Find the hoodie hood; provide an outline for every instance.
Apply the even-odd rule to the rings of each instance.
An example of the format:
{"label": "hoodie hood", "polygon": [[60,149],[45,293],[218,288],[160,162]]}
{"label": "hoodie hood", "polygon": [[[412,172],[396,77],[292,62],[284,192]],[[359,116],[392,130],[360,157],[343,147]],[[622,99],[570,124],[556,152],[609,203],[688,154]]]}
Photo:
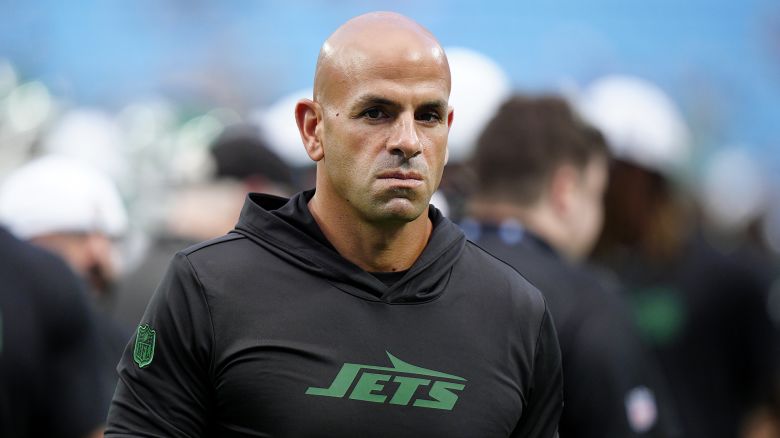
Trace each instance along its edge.
{"label": "hoodie hood", "polygon": [[400,280],[388,286],[371,274],[341,256],[327,240],[308,209],[308,202],[314,194],[314,190],[299,193],[289,199],[264,194],[252,193],[248,195],[237,224],[233,232],[241,234],[255,242],[285,261],[311,274],[322,278],[347,293],[363,299],[391,304],[406,304],[426,302],[436,299],[446,288],[453,266],[461,256],[466,240],[460,229],[446,218],[434,207],[430,205],[428,213],[433,225],[433,230],[425,249],[420,256]]}

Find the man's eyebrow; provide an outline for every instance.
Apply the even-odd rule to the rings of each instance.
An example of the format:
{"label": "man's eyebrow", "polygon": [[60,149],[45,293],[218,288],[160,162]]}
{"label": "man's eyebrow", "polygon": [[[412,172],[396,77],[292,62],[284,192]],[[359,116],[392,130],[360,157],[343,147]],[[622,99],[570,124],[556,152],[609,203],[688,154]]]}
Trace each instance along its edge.
{"label": "man's eyebrow", "polygon": [[399,106],[396,102],[381,96],[372,94],[368,94],[358,98],[353,107],[363,107],[372,105],[395,106]]}
{"label": "man's eyebrow", "polygon": [[[353,106],[355,108],[361,108],[374,105],[380,105],[390,107],[396,107],[400,105],[398,103],[380,95],[368,94],[358,98]],[[440,111],[446,111],[448,105],[447,101],[439,99],[424,102],[418,106],[418,108],[425,109],[434,109]]]}
{"label": "man's eyebrow", "polygon": [[431,101],[423,102],[418,108],[430,109],[434,109],[443,112],[447,110],[448,106],[448,102],[444,100],[439,99]]}

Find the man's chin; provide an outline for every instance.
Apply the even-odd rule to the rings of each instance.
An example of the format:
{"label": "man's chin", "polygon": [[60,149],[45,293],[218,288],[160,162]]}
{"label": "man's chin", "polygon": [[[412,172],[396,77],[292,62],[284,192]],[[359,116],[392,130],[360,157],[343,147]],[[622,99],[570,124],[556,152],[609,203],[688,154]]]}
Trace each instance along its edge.
{"label": "man's chin", "polygon": [[396,222],[400,224],[411,222],[415,220],[427,210],[427,203],[422,206],[420,201],[413,201],[407,198],[394,198],[385,202],[381,207],[378,216],[381,216],[378,219],[388,222]]}

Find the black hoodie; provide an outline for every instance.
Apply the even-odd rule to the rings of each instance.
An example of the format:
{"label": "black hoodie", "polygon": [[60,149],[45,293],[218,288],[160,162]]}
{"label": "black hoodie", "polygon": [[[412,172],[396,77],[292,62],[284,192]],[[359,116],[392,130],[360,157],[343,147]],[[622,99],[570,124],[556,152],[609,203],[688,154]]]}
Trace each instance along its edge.
{"label": "black hoodie", "polygon": [[233,233],[189,248],[175,255],[118,367],[120,380],[109,415],[107,436],[403,437],[554,437],[563,403],[560,354],[553,325],[541,294],[514,270],[466,240],[460,229],[431,207],[428,214],[434,225],[428,244],[414,265],[390,286],[340,256],[322,234],[307,207],[312,191],[287,199],[255,194],[249,196]]}

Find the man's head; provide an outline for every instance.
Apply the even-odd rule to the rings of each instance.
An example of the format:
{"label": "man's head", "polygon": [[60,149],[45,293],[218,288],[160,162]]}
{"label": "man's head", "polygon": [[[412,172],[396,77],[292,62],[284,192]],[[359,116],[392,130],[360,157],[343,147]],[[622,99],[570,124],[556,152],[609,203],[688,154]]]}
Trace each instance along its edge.
{"label": "man's head", "polygon": [[246,190],[282,195],[288,194],[293,186],[292,171],[286,162],[270,148],[265,138],[257,127],[249,124],[237,124],[226,127],[223,131],[213,142],[209,149],[215,165],[215,174],[213,180],[218,181],[233,180],[244,185]]}
{"label": "man's head", "polygon": [[589,252],[600,230],[602,222],[602,199],[607,177],[608,151],[605,140],[599,132],[579,119],[563,99],[556,97],[532,97],[515,96],[506,102],[484,130],[478,142],[473,161],[479,184],[479,196],[490,202],[516,206],[523,214],[527,226],[550,241],[560,251],[573,258],[581,258]]}
{"label": "man's head", "polygon": [[400,224],[417,219],[427,208],[430,198],[439,184],[447,155],[446,144],[453,113],[448,104],[450,89],[450,73],[446,57],[440,45],[428,31],[409,19],[395,13],[379,12],[360,16],[349,21],[336,30],[322,46],[316,69],[313,100],[301,99],[296,108],[296,119],[307,153],[317,164],[317,195],[335,208],[343,207],[363,221],[376,224]]}
{"label": "man's head", "polygon": [[90,166],[77,160],[55,155],[35,159],[9,175],[0,189],[0,220],[19,237],[30,241],[59,255],[99,293],[109,292],[110,287],[119,275],[119,252],[114,240],[124,234],[127,228],[127,215],[119,193],[112,180]]}

